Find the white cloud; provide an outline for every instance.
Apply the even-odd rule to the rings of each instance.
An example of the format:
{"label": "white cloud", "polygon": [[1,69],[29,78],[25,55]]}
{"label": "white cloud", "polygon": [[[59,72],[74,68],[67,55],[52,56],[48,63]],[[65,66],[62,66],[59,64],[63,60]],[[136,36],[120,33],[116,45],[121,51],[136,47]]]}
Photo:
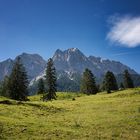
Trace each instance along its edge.
{"label": "white cloud", "polygon": [[140,45],[140,17],[127,17],[129,16],[120,18],[117,17],[115,21],[113,16],[112,20],[113,18],[112,22],[111,20],[113,26],[112,26],[110,31],[107,35],[107,39],[111,40],[111,42],[115,43],[119,43],[120,45],[124,45],[125,47],[132,48],[136,47]]}

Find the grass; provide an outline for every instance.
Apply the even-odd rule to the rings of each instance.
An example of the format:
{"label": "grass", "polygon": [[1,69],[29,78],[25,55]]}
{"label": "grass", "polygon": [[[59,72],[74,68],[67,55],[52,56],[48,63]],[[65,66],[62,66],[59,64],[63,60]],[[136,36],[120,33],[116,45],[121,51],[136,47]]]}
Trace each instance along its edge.
{"label": "grass", "polygon": [[[49,140],[62,139],[70,140],[74,139],[83,140],[125,140],[123,139],[132,140],[139,140],[140,138],[140,88],[121,91],[115,92],[111,94],[100,93],[100,94],[90,96],[86,96],[82,94],[72,93],[57,93],[57,100],[49,102],[42,102],[40,99],[40,95],[32,96],[29,97],[30,101],[26,102],[17,102],[0,96],[0,101],[9,100],[11,104],[10,105],[4,104],[0,104],[0,139],[10,139],[16,140],[20,139],[31,140]],[[75,100],[72,99],[75,98]]]}

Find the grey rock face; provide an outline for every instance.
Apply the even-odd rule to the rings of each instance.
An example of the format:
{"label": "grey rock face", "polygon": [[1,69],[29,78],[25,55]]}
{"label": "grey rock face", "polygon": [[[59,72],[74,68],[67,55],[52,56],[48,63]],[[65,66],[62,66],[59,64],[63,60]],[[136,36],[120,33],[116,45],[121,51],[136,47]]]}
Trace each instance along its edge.
{"label": "grey rock face", "polygon": [[132,74],[137,74],[136,72],[127,66],[121,63],[116,61],[106,60],[102,60],[102,58],[100,57],[96,57],[92,56],[86,57],[81,51],[76,48],[72,48],[64,51],[58,50],[57,50],[54,55],[53,58],[54,63],[57,70],[58,71],[62,71],[69,74],[70,73],[78,73],[82,74],[82,72],[86,69],[84,68],[89,68],[94,74],[96,77],[100,77],[105,74],[104,73],[108,71],[108,70],[113,72],[114,74],[118,74],[123,73],[123,72],[126,68]]}
{"label": "grey rock face", "polygon": [[[37,76],[41,74],[40,73],[44,70],[46,66],[46,62],[42,57],[37,54],[30,54],[24,53],[20,55],[19,56],[20,57],[22,62],[26,69],[28,76],[29,80],[31,80]],[[15,60],[7,59],[7,60],[0,63],[0,81],[4,79],[5,76],[10,74],[12,70],[13,66],[13,65],[18,56],[15,59]]]}
{"label": "grey rock face", "polygon": [[14,63],[13,60],[9,59],[6,60],[0,63],[0,81],[3,80],[6,75],[8,76],[10,74]]}
{"label": "grey rock face", "polygon": [[47,62],[46,64],[46,62],[40,55],[36,54],[30,54],[24,53],[18,56],[20,57],[22,62],[26,69],[29,79],[30,80],[31,80],[39,75],[40,75],[40,74],[46,67]]}

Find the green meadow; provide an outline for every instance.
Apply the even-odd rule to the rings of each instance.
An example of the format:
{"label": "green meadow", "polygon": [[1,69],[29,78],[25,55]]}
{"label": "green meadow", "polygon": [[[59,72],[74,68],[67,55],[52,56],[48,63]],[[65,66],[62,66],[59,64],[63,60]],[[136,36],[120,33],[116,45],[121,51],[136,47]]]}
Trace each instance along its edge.
{"label": "green meadow", "polygon": [[31,101],[24,102],[20,102],[2,97],[0,97],[0,139],[3,140],[58,140],[96,140],[140,140],[140,88],[134,88],[136,89],[131,89],[120,91],[115,92],[110,94],[104,93],[99,93],[96,95],[92,95],[88,96],[83,94],[73,93],[57,93],[57,100],[46,102],[40,101],[40,95],[32,96],[28,97]]}

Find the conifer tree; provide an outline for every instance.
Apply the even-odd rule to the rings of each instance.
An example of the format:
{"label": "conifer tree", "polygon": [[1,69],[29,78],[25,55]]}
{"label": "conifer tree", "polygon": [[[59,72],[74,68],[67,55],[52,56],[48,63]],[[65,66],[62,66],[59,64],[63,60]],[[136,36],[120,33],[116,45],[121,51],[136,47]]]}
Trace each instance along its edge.
{"label": "conifer tree", "polygon": [[9,82],[9,77],[7,76],[5,76],[4,79],[1,84],[1,96],[9,97],[9,88],[8,90]]}
{"label": "conifer tree", "polygon": [[38,94],[43,94],[45,92],[45,88],[43,79],[41,79],[43,78],[39,79],[38,86]]}
{"label": "conifer tree", "polygon": [[82,77],[80,90],[82,91],[80,92],[87,94],[88,95],[92,94],[96,94],[97,93],[97,89],[94,75],[92,73],[89,69],[85,69],[85,70]]}
{"label": "conifer tree", "polygon": [[108,94],[109,93],[112,91],[110,90],[118,90],[118,87],[116,79],[113,73],[114,72],[107,71],[107,72],[104,79],[104,86]]}
{"label": "conifer tree", "polygon": [[45,100],[49,100],[56,99],[56,90],[57,92],[56,85],[56,80],[57,80],[56,76],[56,72],[53,62],[54,61],[50,58],[48,61],[47,65],[46,74],[46,75],[47,89],[48,87],[47,91],[47,95],[46,93],[43,98]]}
{"label": "conifer tree", "polygon": [[28,90],[28,81],[27,74],[23,65],[21,62],[21,61],[20,57],[18,57],[13,67],[12,72],[9,78],[8,90],[10,98],[17,100],[27,100]]}
{"label": "conifer tree", "polygon": [[[0,82],[0,91],[1,91],[2,88],[2,83]],[[0,92],[1,93],[1,92]],[[0,94],[1,95],[1,94]]]}
{"label": "conifer tree", "polygon": [[124,73],[124,87],[127,88],[134,88],[133,80],[132,80],[131,76],[128,71],[129,70],[125,70]]}
{"label": "conifer tree", "polygon": [[124,86],[122,82],[120,84],[120,89],[124,89]]}

